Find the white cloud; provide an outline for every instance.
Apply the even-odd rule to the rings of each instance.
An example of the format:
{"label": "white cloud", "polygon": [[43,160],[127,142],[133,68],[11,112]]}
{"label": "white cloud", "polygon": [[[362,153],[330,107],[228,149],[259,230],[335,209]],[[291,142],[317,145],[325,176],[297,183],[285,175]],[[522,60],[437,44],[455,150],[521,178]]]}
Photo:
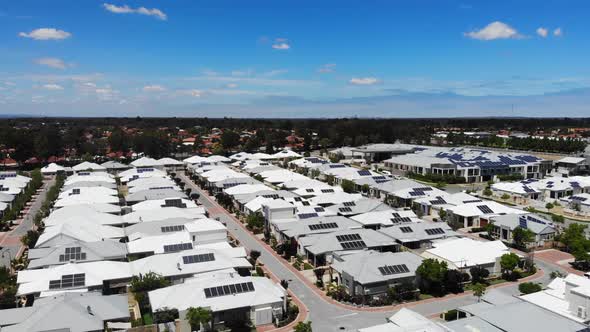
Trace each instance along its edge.
{"label": "white cloud", "polygon": [[318,69],[317,71],[320,73],[331,73],[335,71],[336,64],[332,63],[328,63],[330,64],[325,64]]}
{"label": "white cloud", "polygon": [[289,44],[287,39],[283,38],[276,38],[275,41],[272,46],[273,49],[282,50],[287,50],[291,48],[290,44]]}
{"label": "white cloud", "polygon": [[483,40],[510,39],[518,39],[523,37],[517,30],[506,24],[498,21],[496,21],[489,24],[485,27],[479,30],[475,30],[470,32],[464,33],[465,36],[474,39]]}
{"label": "white cloud", "polygon": [[349,81],[350,84],[357,85],[372,85],[376,84],[380,82],[377,78],[373,77],[364,77],[360,78],[351,78]]}
{"label": "white cloud", "polygon": [[561,37],[563,34],[563,32],[561,28],[557,28],[553,31],[553,35],[557,37]]}
{"label": "white cloud", "polygon": [[537,35],[538,35],[543,38],[547,37],[548,33],[548,29],[541,27],[539,27],[536,31]]}
{"label": "white cloud", "polygon": [[203,97],[204,91],[196,89],[188,89],[186,90],[180,90],[176,92],[180,95],[189,96],[197,98]]}
{"label": "white cloud", "polygon": [[40,58],[35,60],[35,63],[45,66],[57,69],[66,69],[68,65],[62,60],[58,58],[53,58],[47,57],[45,58]]}
{"label": "white cloud", "polygon": [[166,91],[166,88],[160,85],[147,85],[149,86],[145,86],[141,89],[145,92],[161,92]]}
{"label": "white cloud", "polygon": [[227,85],[226,83],[226,88],[231,88],[231,89],[239,87],[238,86],[238,84],[234,83],[228,83]]}
{"label": "white cloud", "polygon": [[71,37],[71,33],[62,30],[58,30],[53,28],[39,28],[32,31],[28,33],[22,32],[18,33],[20,37],[29,38],[37,40],[62,40]]}
{"label": "white cloud", "polygon": [[143,7],[133,8],[129,7],[128,5],[118,6],[111,4],[104,3],[103,6],[106,10],[116,14],[137,14],[151,16],[155,17],[160,20],[167,20],[167,15],[159,9],[155,8],[151,8],[151,9]]}
{"label": "white cloud", "polygon": [[57,84],[45,84],[40,87],[46,90],[48,90],[55,91],[61,90],[65,89],[61,86]]}

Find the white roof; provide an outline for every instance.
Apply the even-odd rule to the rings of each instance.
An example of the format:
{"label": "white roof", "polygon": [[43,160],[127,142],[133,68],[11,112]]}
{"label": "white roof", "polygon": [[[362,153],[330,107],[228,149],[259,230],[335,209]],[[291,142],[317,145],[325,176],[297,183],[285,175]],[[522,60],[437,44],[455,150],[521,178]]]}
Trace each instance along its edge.
{"label": "white roof", "polygon": [[167,199],[149,200],[142,201],[131,206],[133,211],[150,210],[154,210],[160,208],[167,209],[171,207],[163,207],[166,200],[176,199],[180,199],[182,204],[186,205],[185,209],[199,209],[201,215],[205,213],[204,208],[198,206],[194,201],[180,198],[165,198]]}
{"label": "white roof", "polygon": [[586,160],[586,158],[576,157],[565,157],[556,161],[558,163],[567,163],[576,164],[587,161]]}
{"label": "white roof", "polygon": [[204,218],[205,209],[201,208],[187,208],[168,207],[164,208],[159,208],[148,210],[135,211],[122,216],[123,220],[128,224],[134,224],[142,222],[148,222],[179,218],[191,219]]}
{"label": "white roof", "polygon": [[148,157],[142,157],[130,163],[132,166],[137,167],[149,167],[158,166],[162,165],[158,162],[158,160]]}
{"label": "white roof", "polygon": [[245,160],[250,159],[251,154],[246,152],[241,152],[234,154],[228,157],[232,160],[236,160],[241,161]]}
{"label": "white roof", "polygon": [[190,157],[183,160],[184,163],[193,164],[204,162],[208,161],[209,159],[206,158],[201,156],[196,155],[191,157]]}
{"label": "white roof", "polygon": [[167,166],[170,165],[183,165],[183,162],[177,160],[172,158],[166,157],[164,158],[158,159],[157,162],[161,165]]}
{"label": "white roof", "polygon": [[80,182],[104,182],[113,184],[117,182],[116,181],[113,176],[105,172],[95,172],[97,173],[92,173],[88,175],[83,175],[77,174],[69,177],[64,181],[64,186],[68,186]]}
{"label": "white roof", "polygon": [[[482,202],[469,203],[451,207],[450,209],[454,214],[466,217],[493,215],[508,214],[524,214],[528,212],[514,208],[498,203],[494,201],[484,201]],[[486,206],[493,212],[489,213],[486,213],[479,208]],[[487,210],[486,207],[482,209]]]}
{"label": "white roof", "polygon": [[78,188],[74,186],[69,189],[62,192],[58,195],[58,199],[62,199],[73,195],[74,190],[79,191],[79,195],[90,195],[105,196],[103,195],[110,196],[117,196],[118,192],[117,190],[105,187],[80,187]]}
{"label": "white roof", "polygon": [[102,203],[103,204],[112,204],[114,205],[119,204],[119,197],[113,196],[106,194],[95,194],[90,192],[88,193],[81,193],[77,195],[64,196],[63,198],[59,198],[55,203],[54,207],[63,207],[73,205]]}
{"label": "white roof", "polygon": [[539,190],[525,183],[519,182],[500,182],[492,184],[491,189],[495,190],[513,193],[523,195],[527,195],[533,193],[539,193]]}
{"label": "white roof", "polygon": [[228,158],[220,155],[213,155],[206,158],[211,162],[228,162],[232,161]]}
{"label": "white roof", "polygon": [[276,158],[298,158],[303,157],[298,153],[297,153],[291,150],[286,149],[284,150],[283,150],[274,154],[273,156]]}
{"label": "white roof", "polygon": [[424,257],[427,257],[431,255],[453,263],[457,267],[468,267],[477,265],[481,265],[493,263],[504,254],[511,252],[501,241],[492,241],[488,242],[478,241],[468,238],[461,238],[459,239],[450,239],[437,242],[433,242],[433,248],[426,250]]}
{"label": "white roof", "polygon": [[246,204],[245,207],[248,210],[253,213],[258,211],[262,208],[262,204],[263,204],[274,199],[270,198],[267,198],[262,196],[258,196]]}
{"label": "white roof", "polygon": [[395,225],[391,219],[397,218],[394,214],[402,218],[405,217],[413,218],[417,218],[416,214],[411,210],[395,210],[391,210],[375,211],[359,214],[349,218],[353,220],[364,225],[372,225],[379,224],[385,226],[390,226]]}
{"label": "white roof", "polygon": [[72,222],[67,222],[53,226],[46,227],[44,232],[40,236],[36,244],[36,247],[41,247],[47,242],[55,238],[66,239],[73,239],[88,242],[102,241],[104,239],[116,239],[124,237],[124,232],[122,228],[108,226],[97,224],[85,219],[78,219],[77,221],[69,220]]}
{"label": "white roof", "polygon": [[260,153],[255,153],[250,156],[251,159],[260,160],[268,160],[275,159],[277,158],[273,155],[268,154],[259,152]]}
{"label": "white roof", "polygon": [[92,209],[90,205],[72,205],[74,206],[69,206],[56,210],[43,220],[46,226],[54,226],[69,223],[76,224],[81,220],[91,222],[98,225],[121,225],[124,221],[121,216],[115,215],[108,213],[102,213]]}
{"label": "white roof", "polygon": [[50,163],[50,164],[42,168],[41,169],[41,173],[46,174],[55,173],[61,171],[65,171],[65,167],[59,165],[55,163]]}
{"label": "white roof", "polygon": [[236,186],[230,188],[224,189],[224,192],[229,195],[236,195],[253,193],[259,191],[267,190],[271,190],[273,189],[265,185],[261,184],[244,184]]}
{"label": "white roof", "polygon": [[91,162],[85,161],[81,163],[74,166],[73,165],[73,170],[76,171],[83,171],[88,170],[97,171],[101,171],[106,170],[106,168],[102,166]]}
{"label": "white roof", "polygon": [[[241,277],[235,273],[223,275],[220,273],[207,276],[197,277],[187,281],[183,284],[176,285],[155,290],[148,293],[151,305],[153,310],[157,310],[165,307],[178,309],[179,311],[183,311],[189,308],[198,306],[208,308],[214,312],[223,311],[240,308],[259,307],[264,305],[277,304],[282,304],[286,295],[286,291],[269,279],[264,277]],[[222,296],[206,297],[204,290],[206,288],[243,283],[250,282],[254,285],[254,290],[230,295]]]}
{"label": "white roof", "polygon": [[147,168],[140,168],[141,170],[139,173],[137,168],[132,168],[119,173],[119,176],[123,178],[130,178],[134,176],[145,177],[151,177],[155,176],[166,177],[167,173],[164,171],[157,169],[149,167],[145,167]]}
{"label": "white roof", "polygon": [[357,201],[363,198],[362,194],[352,194],[348,193],[341,191],[343,192],[338,192],[330,194],[324,194],[320,195],[310,198],[310,201],[315,205],[328,205],[326,204],[336,205],[344,203],[344,202]]}

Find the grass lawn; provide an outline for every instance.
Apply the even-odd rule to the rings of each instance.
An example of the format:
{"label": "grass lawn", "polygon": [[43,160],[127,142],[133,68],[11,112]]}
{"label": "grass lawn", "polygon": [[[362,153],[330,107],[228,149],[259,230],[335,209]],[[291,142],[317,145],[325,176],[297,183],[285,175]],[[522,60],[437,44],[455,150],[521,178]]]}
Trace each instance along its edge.
{"label": "grass lawn", "polygon": [[424,300],[429,299],[435,297],[429,294],[422,294],[422,292],[419,296],[419,300]]}

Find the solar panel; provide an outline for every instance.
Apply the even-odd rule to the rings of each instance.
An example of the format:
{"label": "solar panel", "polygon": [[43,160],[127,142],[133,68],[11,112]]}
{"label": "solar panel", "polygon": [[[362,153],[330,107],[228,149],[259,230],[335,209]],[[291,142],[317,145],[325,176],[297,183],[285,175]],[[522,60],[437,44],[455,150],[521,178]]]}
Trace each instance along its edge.
{"label": "solar panel", "polygon": [[334,193],[334,189],[321,189],[321,192],[324,193]]}
{"label": "solar panel", "polygon": [[352,241],[357,240],[361,240],[361,238],[359,234],[358,233],[355,233],[351,234],[337,235],[336,237],[339,242]]}
{"label": "solar panel", "polygon": [[[267,198],[278,199],[279,197],[279,195],[277,194],[265,194],[267,195],[262,195],[262,197]],[[298,196],[297,198],[299,198]]]}
{"label": "solar panel", "polygon": [[81,247],[69,247],[65,248],[65,253],[59,255],[59,261],[61,262],[65,262],[82,260],[86,260],[86,253],[81,252]]}
{"label": "solar panel", "polygon": [[308,201],[303,201],[301,202],[303,206],[310,206],[310,202]]}
{"label": "solar panel", "polygon": [[316,213],[303,213],[298,215],[299,219],[306,219],[318,217],[318,214]]}
{"label": "solar panel", "polygon": [[233,284],[214,287],[206,288],[204,289],[205,297],[208,298],[223,296],[232,295],[249,292],[253,292],[255,290],[252,282],[247,282],[243,283],[239,283]]}
{"label": "solar panel", "polygon": [[536,218],[532,216],[528,215],[527,216],[527,220],[537,223],[545,225],[548,223],[544,221]]}
{"label": "solar panel", "polygon": [[429,202],[433,205],[440,205],[447,204],[447,203],[444,199],[440,198],[436,198],[438,199],[432,200]]}
{"label": "solar panel", "polygon": [[169,226],[162,226],[161,228],[161,232],[163,233],[178,232],[184,230],[184,225],[173,225]]}
{"label": "solar panel", "polygon": [[399,217],[395,218],[391,218],[390,220],[395,224],[402,223],[407,223],[412,221],[410,217]]}
{"label": "solar panel", "polygon": [[524,216],[520,216],[519,219],[519,226],[524,229],[527,229],[528,227],[527,222]]}
{"label": "solar panel", "polygon": [[351,201],[352,202],[343,202],[343,205],[347,207],[356,206],[356,203]]}
{"label": "solar panel", "polygon": [[314,210],[319,213],[320,212],[325,212],[325,209],[322,207],[315,207]]}
{"label": "solar panel", "polygon": [[340,210],[338,211],[343,212],[352,212],[352,209],[349,207],[342,207],[338,209]]}
{"label": "solar panel", "polygon": [[206,262],[212,261],[216,260],[213,253],[207,253],[205,254],[199,254],[195,255],[185,256],[182,257],[184,265],[185,264],[190,264]]}
{"label": "solar panel", "polygon": [[342,164],[333,164],[328,166],[331,168],[343,168],[346,166]]}
{"label": "solar panel", "polygon": [[386,265],[378,268],[382,275],[391,275],[410,272],[406,264],[400,264],[398,265]]}
{"label": "solar panel", "polygon": [[472,200],[466,200],[462,202],[465,204],[478,202],[482,202],[482,200],[481,199],[476,199]]}
{"label": "solar panel", "polygon": [[412,196],[423,196],[425,195],[424,191],[416,190],[415,190],[408,193]]}
{"label": "solar panel", "polygon": [[485,214],[489,214],[494,213],[493,210],[486,205],[478,205],[477,208],[482,212]]}
{"label": "solar panel", "polygon": [[314,189],[310,188],[305,190],[307,191],[305,192],[312,193],[314,192]]}
{"label": "solar panel", "polygon": [[368,170],[361,170],[357,172],[360,176],[371,176],[371,172]]}
{"label": "solar panel", "polygon": [[85,273],[75,274],[62,275],[61,279],[55,280],[49,280],[49,289],[51,290],[56,289],[60,289],[76,287],[81,287],[85,286]]}
{"label": "solar panel", "polygon": [[402,226],[404,227],[400,227],[400,230],[404,233],[409,233],[413,232],[412,228],[407,226]]}
{"label": "solar panel", "polygon": [[293,198],[294,200],[295,201],[299,202],[302,201],[302,198],[300,197],[295,197]]}
{"label": "solar panel", "polygon": [[357,249],[366,248],[366,245],[364,241],[360,240],[356,241],[342,242],[340,243],[343,249],[348,250],[352,250]]}
{"label": "solar panel", "polygon": [[587,200],[587,198],[586,197],[576,196],[571,196],[570,199],[573,200],[583,202]]}
{"label": "solar panel", "polygon": [[392,213],[392,216],[395,218],[399,218],[401,215],[398,213]]}
{"label": "solar panel", "polygon": [[164,245],[163,248],[165,253],[176,252],[180,251],[193,249],[193,247],[192,243],[179,243],[181,244]]}
{"label": "solar panel", "polygon": [[443,229],[439,228],[433,228],[431,229],[425,229],[425,232],[429,235],[436,235],[443,234],[445,233]]}
{"label": "solar panel", "polygon": [[524,187],[523,185],[523,190],[527,193],[532,193],[536,192],[535,190],[525,185]]}
{"label": "solar panel", "polygon": [[337,223],[322,223],[318,224],[314,224],[308,225],[309,229],[313,231],[318,230],[331,229],[338,228],[338,227]]}
{"label": "solar panel", "polygon": [[420,187],[418,188],[413,188],[413,190],[418,191],[431,191],[434,189],[431,187]]}

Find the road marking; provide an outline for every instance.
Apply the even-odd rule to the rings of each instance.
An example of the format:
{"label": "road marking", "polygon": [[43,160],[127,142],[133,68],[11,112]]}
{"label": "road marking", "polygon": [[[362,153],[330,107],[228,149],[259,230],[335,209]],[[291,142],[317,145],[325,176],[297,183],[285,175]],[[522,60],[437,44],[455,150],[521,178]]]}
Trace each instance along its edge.
{"label": "road marking", "polygon": [[333,317],[334,319],[335,317],[335,319],[348,317],[358,315],[358,313],[352,313],[350,314],[342,315]]}

